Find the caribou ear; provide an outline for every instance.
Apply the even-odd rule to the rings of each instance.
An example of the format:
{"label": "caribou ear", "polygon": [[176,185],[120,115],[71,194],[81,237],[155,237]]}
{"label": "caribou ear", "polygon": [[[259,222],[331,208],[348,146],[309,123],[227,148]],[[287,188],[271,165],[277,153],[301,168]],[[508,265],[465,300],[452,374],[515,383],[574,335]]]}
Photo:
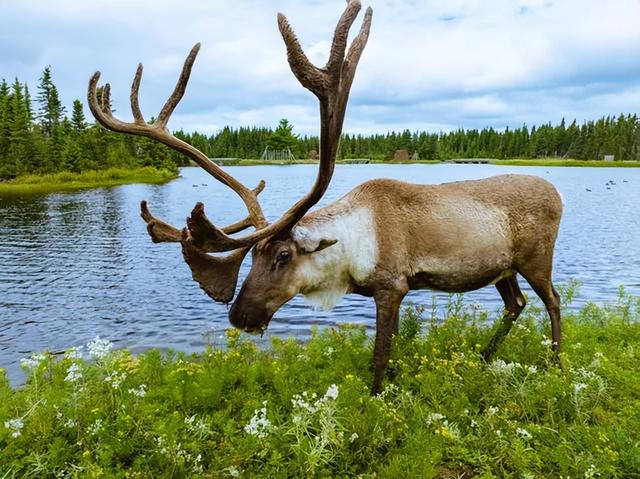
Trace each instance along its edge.
{"label": "caribou ear", "polygon": [[292,238],[299,252],[308,254],[324,250],[324,249],[337,243],[337,239],[323,238],[315,231],[300,227],[295,227],[292,232]]}

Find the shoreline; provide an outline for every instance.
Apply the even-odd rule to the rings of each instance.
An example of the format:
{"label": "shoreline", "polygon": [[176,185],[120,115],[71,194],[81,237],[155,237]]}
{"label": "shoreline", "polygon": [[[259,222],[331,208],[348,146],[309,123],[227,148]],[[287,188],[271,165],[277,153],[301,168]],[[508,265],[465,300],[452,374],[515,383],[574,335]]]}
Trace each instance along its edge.
{"label": "shoreline", "polygon": [[179,174],[166,169],[158,169],[151,167],[143,167],[134,169],[112,168],[104,170],[91,170],[79,173],[67,172],[67,171],[49,174],[37,175],[26,175],[4,182],[0,182],[0,198],[14,196],[45,194],[56,192],[70,192],[80,190],[115,186],[138,183],[157,184],[163,183],[177,178]]}
{"label": "shoreline", "polygon": [[[496,166],[529,166],[552,167],[578,167],[611,168],[640,168],[640,161],[616,161],[557,159],[482,159],[483,163]],[[336,165],[351,165],[374,164],[384,165],[443,164],[478,164],[481,159],[468,159],[468,162],[455,162],[463,159],[439,160],[419,160],[401,161],[370,159],[364,158],[360,159],[350,159],[336,160]],[[270,161],[250,159],[225,159],[211,158],[215,163],[221,166],[275,166],[308,165],[319,164],[314,160],[276,160]]]}

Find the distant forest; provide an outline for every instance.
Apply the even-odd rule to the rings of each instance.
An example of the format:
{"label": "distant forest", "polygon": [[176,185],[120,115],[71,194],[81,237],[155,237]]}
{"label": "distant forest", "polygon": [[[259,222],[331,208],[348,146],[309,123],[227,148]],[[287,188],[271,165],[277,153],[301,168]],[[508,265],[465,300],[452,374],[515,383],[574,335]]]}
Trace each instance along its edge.
{"label": "distant forest", "polygon": [[[61,103],[57,89],[52,80],[51,67],[46,67],[39,80],[34,103],[27,85],[17,79],[11,84],[4,80],[0,81],[0,180],[24,174],[126,167],[150,166],[174,169],[188,162],[185,157],[152,140],[108,132],[97,124],[87,122],[81,101],[75,100],[69,113]],[[499,159],[557,157],[585,160],[602,160],[604,155],[614,155],[616,160],[640,160],[640,123],[637,114],[615,116],[578,124],[575,120],[567,125],[564,118],[559,125],[546,125],[500,130],[490,128],[434,133],[404,131],[370,135],[343,135],[339,154],[341,158],[363,158],[390,161],[396,151],[402,149],[425,160],[443,160],[459,158],[495,158]],[[225,128],[213,135],[176,131],[176,136],[194,145],[211,158],[259,158],[267,146],[274,149],[290,149],[297,159],[307,158],[312,150],[318,150],[318,136],[295,136],[291,123],[282,119],[277,128],[257,127]]]}

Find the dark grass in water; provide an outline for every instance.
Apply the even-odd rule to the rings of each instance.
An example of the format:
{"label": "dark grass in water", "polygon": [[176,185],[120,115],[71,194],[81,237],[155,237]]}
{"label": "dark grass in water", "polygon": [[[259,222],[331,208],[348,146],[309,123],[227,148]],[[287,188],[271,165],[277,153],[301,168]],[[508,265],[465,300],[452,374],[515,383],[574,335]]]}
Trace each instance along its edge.
{"label": "dark grass in water", "polygon": [[570,313],[566,307],[574,292],[572,286],[563,290],[564,368],[559,370],[551,361],[548,319],[539,303],[529,305],[489,367],[481,363],[478,351],[492,333],[487,314],[452,300],[443,317],[416,307],[404,311],[400,335],[394,341],[391,365],[395,376],[380,397],[370,397],[372,343],[363,328],[343,326],[314,333],[307,343],[275,338],[265,351],[235,330],[228,330],[226,348],[208,347],[201,355],[162,354],[155,349],[136,356],[125,350],[111,351],[109,342],[93,341],[85,351],[69,351],[63,359],[45,355],[25,359],[22,366],[30,372],[27,385],[13,389],[5,377],[0,382],[0,477],[402,477],[625,478],[640,477],[640,300],[623,292],[615,303],[604,307],[588,304]]}

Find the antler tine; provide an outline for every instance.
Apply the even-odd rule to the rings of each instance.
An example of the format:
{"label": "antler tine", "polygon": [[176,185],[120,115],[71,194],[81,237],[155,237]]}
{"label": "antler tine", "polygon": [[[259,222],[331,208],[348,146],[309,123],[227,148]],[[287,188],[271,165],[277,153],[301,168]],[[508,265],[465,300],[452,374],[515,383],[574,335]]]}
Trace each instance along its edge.
{"label": "antler tine", "polygon": [[340,71],[344,60],[349,31],[361,8],[361,4],[359,0],[347,0],[348,5],[340,18],[336,27],[328,61],[326,67],[326,69],[334,81],[339,81],[340,77]]}
{"label": "antler tine", "polygon": [[300,83],[306,88],[322,99],[326,95],[327,85],[326,74],[320,69],[311,63],[304,52],[298,40],[285,15],[278,13],[278,26],[287,49],[288,62],[292,71]]}
{"label": "antler tine", "polygon": [[185,60],[181,74],[177,82],[173,92],[163,107],[154,125],[162,128],[166,127],[168,120],[175,108],[182,98],[189,80],[192,68],[200,48],[200,43],[196,43]]}
{"label": "antler tine", "polygon": [[143,67],[140,62],[137,67],[135,76],[132,84],[130,97],[130,101],[132,112],[136,124],[145,124],[146,122],[140,110],[139,105],[139,89],[142,75],[143,71]]}

